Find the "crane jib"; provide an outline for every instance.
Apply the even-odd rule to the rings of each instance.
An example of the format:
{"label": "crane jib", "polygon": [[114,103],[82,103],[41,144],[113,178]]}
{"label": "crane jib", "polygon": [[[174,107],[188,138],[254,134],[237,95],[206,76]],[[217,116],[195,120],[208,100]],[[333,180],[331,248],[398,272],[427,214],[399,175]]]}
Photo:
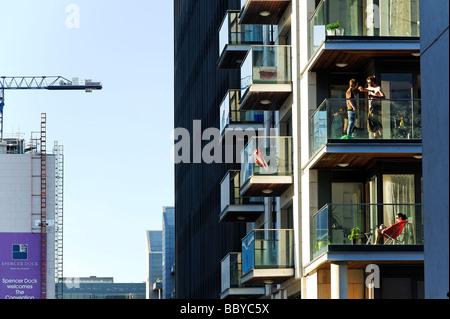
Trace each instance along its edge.
{"label": "crane jib", "polygon": [[54,85],[46,87],[46,89],[51,90],[84,90],[89,89],[96,90],[100,90],[102,89],[102,85],[100,84],[95,84],[91,85]]}

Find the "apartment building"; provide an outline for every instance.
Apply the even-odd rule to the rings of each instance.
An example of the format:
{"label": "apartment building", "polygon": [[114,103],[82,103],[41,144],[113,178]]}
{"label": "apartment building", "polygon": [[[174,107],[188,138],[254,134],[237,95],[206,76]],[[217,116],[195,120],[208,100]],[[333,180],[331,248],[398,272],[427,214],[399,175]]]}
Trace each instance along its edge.
{"label": "apartment building", "polygon": [[[246,224],[247,234],[241,238],[241,249],[224,254],[222,261],[221,298],[240,297],[254,298],[357,299],[424,298],[424,250],[422,188],[422,157],[419,0],[276,0],[272,1],[242,0],[239,10],[229,7],[223,12],[217,68],[225,72],[230,69],[240,71],[240,87],[230,87],[217,111],[225,115],[223,135],[237,134],[236,126],[251,134],[241,150],[240,168],[226,171],[221,182],[221,209],[219,220],[221,224]],[[384,93],[384,99],[374,98],[357,87],[366,88],[368,76],[374,76]],[[393,239],[377,236],[379,225],[394,226],[387,231]],[[352,78],[358,83],[350,100],[346,95]],[[398,214],[408,221],[399,223]],[[240,147],[237,137],[232,147]],[[347,127],[355,125],[354,130],[349,132]]]}
{"label": "apartment building", "polygon": [[[425,299],[443,299],[448,298],[449,286],[449,197],[449,163],[448,156],[441,156],[449,153],[449,134],[447,122],[449,115],[449,95],[440,93],[448,90],[449,72],[449,1],[439,0],[430,5],[425,1],[420,2],[421,32],[421,59],[422,99],[423,110],[422,114],[423,132],[423,167],[424,189],[423,193],[424,203],[424,211],[433,213],[424,214],[424,234],[426,239],[424,243],[425,263]],[[437,247],[435,243],[444,243]]]}
{"label": "apartment building", "polygon": [[230,87],[239,88],[240,79],[239,70],[221,70],[216,67],[219,54],[219,35],[217,31],[227,9],[238,9],[240,5],[239,0],[223,0],[219,1],[201,0],[174,0],[174,37],[175,49],[174,82],[175,90],[174,111],[174,128],[189,132],[190,136],[185,139],[174,136],[176,145],[189,141],[191,145],[184,148],[187,159],[179,162],[175,161],[175,262],[176,266],[175,277],[175,291],[177,299],[195,299],[199,298],[218,299],[221,289],[221,269],[220,260],[230,251],[238,250],[241,245],[241,239],[246,233],[245,224],[219,223],[220,205],[220,182],[228,169],[241,167],[238,163],[206,163],[201,160],[202,151],[209,141],[202,140],[202,131],[209,128],[219,128],[219,105]]}

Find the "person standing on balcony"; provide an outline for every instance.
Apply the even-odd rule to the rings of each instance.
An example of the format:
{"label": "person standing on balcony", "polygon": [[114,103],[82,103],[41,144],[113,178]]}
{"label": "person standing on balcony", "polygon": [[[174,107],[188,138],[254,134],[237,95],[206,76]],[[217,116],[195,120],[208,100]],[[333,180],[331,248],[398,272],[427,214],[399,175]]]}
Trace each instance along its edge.
{"label": "person standing on balcony", "polygon": [[349,88],[346,92],[346,97],[347,111],[348,119],[347,134],[346,138],[352,138],[352,134],[354,133],[357,115],[356,114],[357,110],[357,106],[355,98],[355,91],[358,87],[358,83],[355,79],[351,79],[349,82]]}
{"label": "person standing on balcony", "polygon": [[358,87],[360,92],[367,92],[370,101],[369,105],[368,120],[367,127],[369,131],[374,133],[375,138],[382,138],[382,130],[383,128],[381,122],[381,99],[385,99],[385,95],[381,87],[376,84],[376,78],[373,76],[369,76],[366,80],[367,84],[367,88]]}

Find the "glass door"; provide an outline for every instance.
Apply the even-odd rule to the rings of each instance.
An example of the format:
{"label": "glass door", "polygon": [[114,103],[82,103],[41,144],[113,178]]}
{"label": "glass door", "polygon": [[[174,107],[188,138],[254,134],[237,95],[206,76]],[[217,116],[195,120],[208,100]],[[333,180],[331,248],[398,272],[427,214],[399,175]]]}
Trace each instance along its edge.
{"label": "glass door", "polygon": [[415,227],[421,224],[420,218],[421,214],[419,206],[415,204],[415,181],[414,174],[383,174],[383,223],[387,226],[393,225],[396,221],[395,217],[399,213],[406,215],[408,222],[402,234],[404,241],[409,244],[416,244],[416,232]]}
{"label": "glass door", "polygon": [[368,217],[369,215],[368,222],[369,222],[368,229],[370,233],[375,233],[376,229],[378,225],[378,212],[381,211],[381,210],[378,204],[377,193],[377,178],[378,177],[374,176],[369,180],[368,185],[368,200],[369,204],[367,208],[368,212]]}
{"label": "glass door", "polygon": [[412,73],[381,73],[381,82],[380,84],[386,96],[387,101],[383,102],[382,117],[383,135],[389,138],[407,138],[405,139],[416,137],[411,135],[412,131],[414,136],[420,133],[413,128],[418,127],[418,121],[420,121],[420,116],[419,111],[413,100],[414,96],[413,75]]}
{"label": "glass door", "polygon": [[343,182],[332,183],[332,200],[331,211],[329,217],[331,220],[331,236],[333,244],[349,244],[350,242],[347,236],[351,233],[351,229],[358,227],[363,231],[365,220],[364,205],[360,205],[363,201],[363,183]]}

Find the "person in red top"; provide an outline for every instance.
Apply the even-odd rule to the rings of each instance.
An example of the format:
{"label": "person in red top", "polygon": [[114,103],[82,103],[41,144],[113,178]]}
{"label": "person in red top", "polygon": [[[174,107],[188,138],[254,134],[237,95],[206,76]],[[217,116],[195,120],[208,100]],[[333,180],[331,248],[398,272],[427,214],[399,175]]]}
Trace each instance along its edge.
{"label": "person in red top", "polygon": [[403,229],[404,225],[407,221],[407,218],[405,214],[399,213],[396,216],[396,223],[391,226],[387,227],[383,224],[381,224],[377,230],[375,238],[375,245],[378,245],[381,237],[387,237],[384,235],[388,235],[394,238],[395,238],[400,234]]}

